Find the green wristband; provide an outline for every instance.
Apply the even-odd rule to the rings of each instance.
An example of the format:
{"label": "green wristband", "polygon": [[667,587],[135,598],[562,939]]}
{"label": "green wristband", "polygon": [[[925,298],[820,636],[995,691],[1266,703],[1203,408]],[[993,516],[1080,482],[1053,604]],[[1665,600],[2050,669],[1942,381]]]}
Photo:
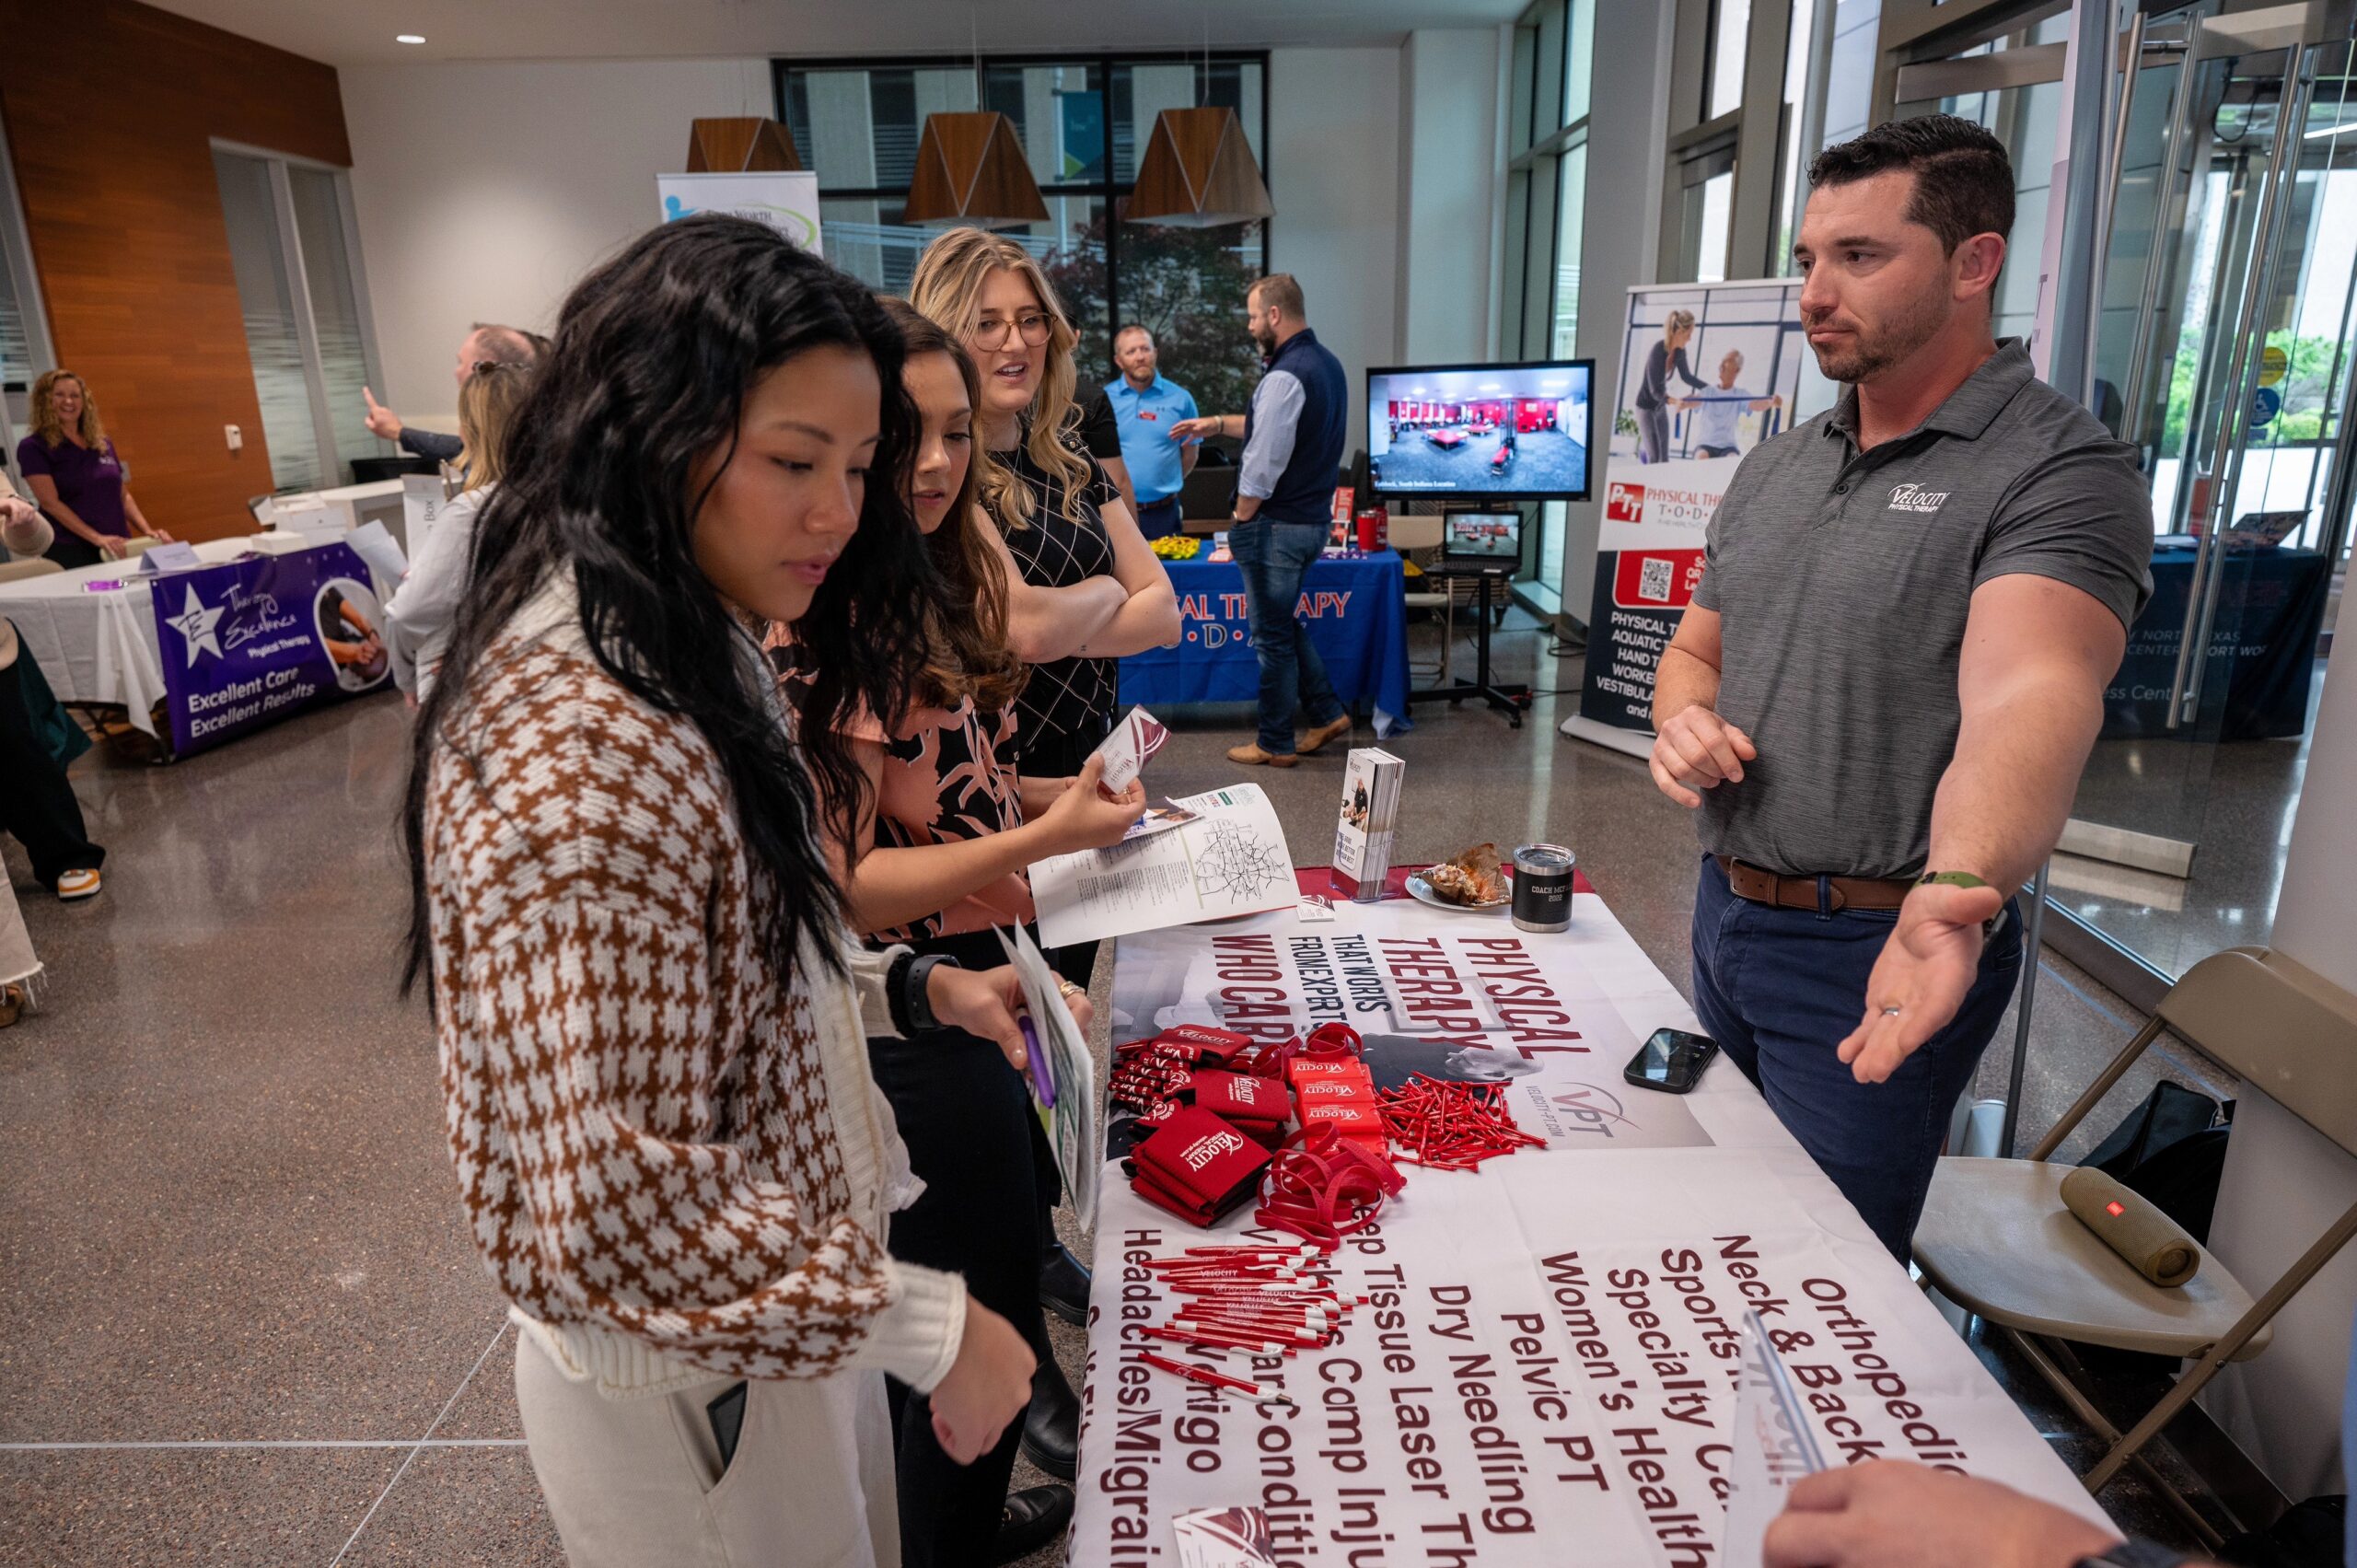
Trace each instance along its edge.
{"label": "green wristband", "polygon": [[[1954,871],[1950,872],[1926,872],[1917,879],[1915,886],[1949,886],[1966,889],[1986,888],[1990,885],[1982,878],[1969,872]],[[1993,940],[2005,921],[2007,911],[2002,908],[1999,912],[1981,924],[1984,940]]]}

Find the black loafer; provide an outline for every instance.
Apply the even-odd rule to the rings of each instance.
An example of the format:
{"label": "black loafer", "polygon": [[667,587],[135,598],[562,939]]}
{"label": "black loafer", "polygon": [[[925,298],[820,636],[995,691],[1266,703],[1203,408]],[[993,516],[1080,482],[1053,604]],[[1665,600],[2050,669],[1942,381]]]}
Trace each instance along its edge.
{"label": "black loafer", "polygon": [[1051,1241],[1043,1256],[1039,1277],[1039,1298],[1042,1307],[1069,1323],[1081,1327],[1086,1323],[1092,1273],[1062,1243]]}
{"label": "black loafer", "polygon": [[1021,1455],[1042,1472],[1068,1481],[1076,1479],[1077,1441],[1080,1423],[1080,1402],[1057,1363],[1047,1359],[1035,1370],[1020,1445]]}
{"label": "black loafer", "polygon": [[1010,1493],[1003,1507],[1002,1520],[991,1558],[993,1564],[1005,1564],[1031,1555],[1060,1537],[1069,1527],[1074,1509],[1074,1493],[1069,1486],[1052,1483]]}

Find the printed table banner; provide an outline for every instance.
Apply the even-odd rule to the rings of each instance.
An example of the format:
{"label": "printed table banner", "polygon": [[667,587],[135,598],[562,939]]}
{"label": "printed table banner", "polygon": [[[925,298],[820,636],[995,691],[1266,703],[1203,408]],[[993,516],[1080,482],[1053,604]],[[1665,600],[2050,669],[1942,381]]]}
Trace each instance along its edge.
{"label": "printed table banner", "polygon": [[[1686,1098],[1627,1086],[1620,1069],[1655,1027],[1693,1027],[1692,1014],[1592,892],[1576,892],[1568,933],[1520,933],[1502,913],[1449,912],[1403,901],[1334,906],[1332,920],[1306,923],[1292,912],[1120,939],[1111,1002],[1117,1041],[1190,1020],[1275,1039],[1313,1020],[1347,1017],[1365,1036],[1378,1082],[1407,1071],[1504,1082],[1517,1122],[1548,1143],[1462,1173],[1407,1167],[1408,1187],[1338,1253],[1341,1294],[1364,1298],[1332,1345],[1283,1354],[1191,1349],[1144,1336],[1181,1305],[1146,1261],[1207,1244],[1294,1245],[1292,1235],[1258,1228],[1248,1205],[1204,1233],[1146,1203],[1110,1168],[1100,1198],[1073,1564],[1152,1568],[1173,1562],[1172,1516],[1201,1508],[1262,1508],[1280,1564],[1718,1565],[1725,1524],[1745,1312],[1758,1310],[1782,1355],[1828,1464],[1898,1456],[1994,1479],[2100,1519],[2073,1477],[1730,1063],[1715,1064]],[[1283,1391],[1288,1407],[1180,1379],[1142,1359],[1153,1351]]]}
{"label": "printed table banner", "polygon": [[1650,749],[1655,670],[1701,578],[1706,529],[1745,453],[1793,425],[1807,350],[1799,317],[1797,281],[1637,287],[1629,291],[1617,409],[1610,436],[1586,665],[1578,714],[1562,725],[1563,732],[1640,754]]}
{"label": "printed table banner", "polygon": [[383,643],[383,614],[366,563],[350,546],[339,543],[285,554],[256,557],[170,575],[151,590],[174,753],[184,758],[310,708],[376,689],[389,679],[389,660]]}
{"label": "printed table banner", "polygon": [[[1410,669],[1406,648],[1403,563],[1394,552],[1323,556],[1308,567],[1296,610],[1339,697],[1345,704],[1372,703],[1378,737],[1406,726]],[[1158,709],[1178,703],[1256,701],[1260,665],[1252,648],[1241,569],[1232,562],[1196,561],[1165,563],[1181,613],[1182,639],[1171,647],[1146,650],[1120,660],[1120,702]]]}

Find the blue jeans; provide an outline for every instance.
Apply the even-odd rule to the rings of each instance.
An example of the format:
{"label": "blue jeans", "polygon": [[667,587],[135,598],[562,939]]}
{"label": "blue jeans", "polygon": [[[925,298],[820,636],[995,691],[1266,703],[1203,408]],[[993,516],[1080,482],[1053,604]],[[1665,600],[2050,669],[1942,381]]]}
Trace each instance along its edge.
{"label": "blue jeans", "polygon": [[2014,991],[2023,957],[2017,910],[2010,910],[1954,1020],[1880,1085],[1861,1085],[1836,1055],[1837,1045],[1862,1021],[1869,974],[1896,923],[1897,911],[1786,910],[1737,899],[1714,858],[1703,856],[1692,924],[1693,1007],[1703,1028],[1761,1092],[1778,1117],[1860,1213],[1876,1237],[1904,1265],[1955,1103],[1968,1086]]}
{"label": "blue jeans", "polygon": [[1297,703],[1312,726],[1328,725],[1347,712],[1329,681],[1321,657],[1295,615],[1307,568],[1320,556],[1328,531],[1324,524],[1259,521],[1232,525],[1228,536],[1231,552],[1244,577],[1248,624],[1260,667],[1258,744],[1270,754],[1291,754],[1296,749],[1293,720]]}

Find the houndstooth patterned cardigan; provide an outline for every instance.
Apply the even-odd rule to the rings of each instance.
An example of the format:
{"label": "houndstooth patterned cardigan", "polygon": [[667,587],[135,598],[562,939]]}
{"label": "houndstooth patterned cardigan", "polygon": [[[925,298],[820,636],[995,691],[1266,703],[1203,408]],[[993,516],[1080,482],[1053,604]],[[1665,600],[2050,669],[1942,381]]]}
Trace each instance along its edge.
{"label": "houndstooth patterned cardigan", "polygon": [[[673,1389],[716,1376],[778,1379],[873,1367],[929,1390],[955,1360],[966,1310],[961,1279],[893,1261],[884,1250],[887,1213],[913,1196],[903,1147],[865,1066],[865,1036],[893,1033],[882,995],[883,955],[840,944],[849,979],[828,970],[806,947],[784,977],[753,939],[765,887],[751,872],[718,761],[691,722],[656,711],[613,679],[586,651],[570,584],[561,573],[503,633],[431,758],[425,820],[426,869],[446,1123],[473,1240],[515,1317],[566,1372],[614,1396]],[[767,688],[748,642],[748,677]]]}

